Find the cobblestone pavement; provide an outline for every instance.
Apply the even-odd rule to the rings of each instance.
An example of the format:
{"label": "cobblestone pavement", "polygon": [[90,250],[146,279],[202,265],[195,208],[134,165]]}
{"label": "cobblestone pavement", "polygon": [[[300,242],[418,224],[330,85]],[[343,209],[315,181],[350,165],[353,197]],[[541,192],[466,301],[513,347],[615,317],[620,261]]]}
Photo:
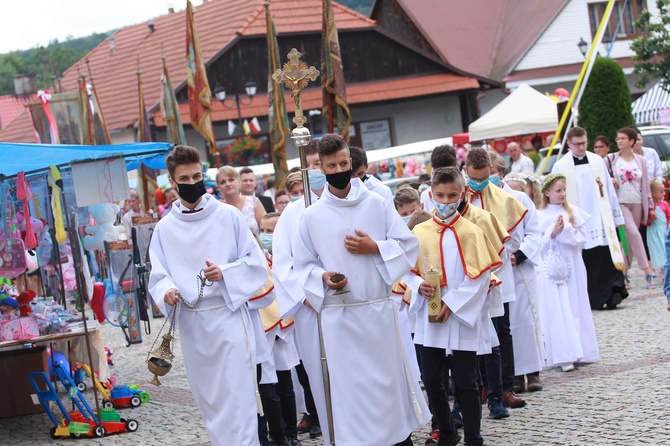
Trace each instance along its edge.
{"label": "cobblestone pavement", "polygon": [[[631,295],[617,310],[593,312],[601,354],[601,361],[579,366],[574,372],[564,373],[555,369],[542,371],[544,391],[522,394],[529,404],[523,408],[510,410],[511,417],[498,421],[488,420],[486,408],[481,430],[487,445],[670,445],[670,416],[666,398],[670,397],[670,350],[666,347],[670,336],[670,313],[665,310],[666,301],[660,288],[651,292],[645,289],[643,275],[633,274]],[[110,436],[100,439],[77,440],[93,445],[180,445],[189,446],[210,445],[209,438],[189,392],[178,342],[173,370],[161,380],[165,384],[158,388],[145,383],[150,376],[145,365],[146,354],[161,324],[162,320],[154,322],[154,332],[143,344],[125,348],[120,330],[105,325],[103,334],[106,344],[114,347],[116,366],[111,369],[121,382],[142,384],[151,394],[151,402],[136,409],[121,409],[122,416],[136,418],[140,425],[137,432]],[[49,436],[50,422],[46,414],[0,419],[0,444],[23,446],[66,444],[74,440],[51,440]],[[414,445],[423,445],[428,433],[427,427],[413,433]],[[320,445],[318,441],[301,438],[303,446]],[[86,390],[87,400],[92,401],[92,390]]]}

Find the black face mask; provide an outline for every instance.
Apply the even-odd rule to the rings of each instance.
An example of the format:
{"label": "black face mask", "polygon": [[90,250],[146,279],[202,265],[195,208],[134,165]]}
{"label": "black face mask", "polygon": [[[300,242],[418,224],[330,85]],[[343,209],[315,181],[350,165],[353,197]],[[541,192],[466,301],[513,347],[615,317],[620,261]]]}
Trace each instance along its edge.
{"label": "black face mask", "polygon": [[326,174],[326,179],[328,183],[335,188],[339,190],[344,190],[350,182],[352,175],[352,171],[350,168],[349,170],[332,174]]}
{"label": "black face mask", "polygon": [[177,183],[176,182],[179,196],[187,202],[193,204],[197,202],[200,197],[206,193],[206,189],[204,185],[204,179],[198,182],[193,184],[187,184]]}

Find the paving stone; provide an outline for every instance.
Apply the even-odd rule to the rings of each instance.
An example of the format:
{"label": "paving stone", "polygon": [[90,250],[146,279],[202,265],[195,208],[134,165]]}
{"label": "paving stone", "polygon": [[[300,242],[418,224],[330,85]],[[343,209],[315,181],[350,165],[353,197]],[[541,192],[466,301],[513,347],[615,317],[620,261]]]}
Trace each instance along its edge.
{"label": "paving stone", "polygon": [[[670,339],[670,314],[666,309],[666,300],[660,287],[656,290],[644,290],[644,277],[636,269],[632,274],[631,296],[615,310],[593,312],[602,360],[578,366],[574,372],[564,373],[558,369],[547,369],[542,372],[544,391],[522,394],[529,404],[524,408],[510,410],[510,418],[503,420],[489,420],[483,406],[482,433],[487,445],[509,446],[522,445],[589,445],[655,445],[670,444],[670,414],[667,410],[667,397],[670,393],[670,354],[667,346]],[[120,409],[122,417],[138,419],[138,432],[85,440],[87,445],[152,446],[174,445],[210,446],[208,436],[189,390],[177,335],[175,346],[176,358],[171,372],[161,379],[163,386],[155,387],[145,382],[151,377],[144,360],[164,320],[157,320],[152,323],[153,333],[145,336],[145,344],[126,347],[120,329],[106,325],[102,329],[104,342],[113,348],[116,366],[111,369],[120,382],[141,384],[151,395],[151,402],[134,409]],[[0,444],[27,446],[66,444],[74,440],[52,440],[49,435],[51,424],[47,416],[42,414],[0,420]],[[414,445],[423,445],[430,429],[427,425],[413,434]],[[304,446],[322,445],[323,441],[303,434],[299,437]],[[86,398],[92,405],[93,393],[87,389]]]}

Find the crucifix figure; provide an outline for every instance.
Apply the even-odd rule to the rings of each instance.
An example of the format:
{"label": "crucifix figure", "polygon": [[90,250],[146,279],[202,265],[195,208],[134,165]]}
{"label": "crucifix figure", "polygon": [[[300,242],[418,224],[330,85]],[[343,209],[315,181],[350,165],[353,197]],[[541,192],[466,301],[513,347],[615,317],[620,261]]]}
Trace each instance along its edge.
{"label": "crucifix figure", "polygon": [[295,106],[295,116],[292,121],[297,125],[302,127],[306,120],[303,114],[301,96],[301,90],[307,86],[310,80],[315,81],[320,73],[314,66],[308,67],[306,63],[300,60],[301,53],[294,48],[288,53],[289,62],[284,64],[283,70],[277,69],[272,76],[273,80],[278,83],[284,82],[285,87],[291,90]]}
{"label": "crucifix figure", "polygon": [[600,178],[601,177],[596,177],[596,183],[598,184],[599,188],[600,196],[603,197],[604,197],[603,184]]}

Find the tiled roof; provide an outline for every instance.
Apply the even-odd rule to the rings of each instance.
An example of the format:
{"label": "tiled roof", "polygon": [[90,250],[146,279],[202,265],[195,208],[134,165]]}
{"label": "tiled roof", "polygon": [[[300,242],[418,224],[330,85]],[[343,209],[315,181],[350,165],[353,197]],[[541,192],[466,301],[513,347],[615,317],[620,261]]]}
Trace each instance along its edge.
{"label": "tiled roof", "polygon": [[[106,122],[110,131],[134,125],[138,118],[137,77],[138,59],[142,77],[145,100],[149,108],[154,108],[160,102],[162,65],[161,54],[164,53],[174,88],[185,82],[186,75],[185,56],[185,10],[153,18],[154,29],[151,33],[146,23],[124,27],[114,33],[115,52],[111,51],[109,37],[82,59],[64,73],[61,83],[65,91],[76,91],[79,72],[88,72],[84,59],[88,59]],[[263,0],[213,0],[196,6],[195,19],[204,61],[209,61],[234,43],[238,36],[262,35],[266,33]],[[321,0],[273,0],[270,7],[278,33],[292,33],[321,30]],[[374,21],[334,2],[335,19],[340,30],[375,27]],[[27,119],[0,132],[0,140],[5,141],[33,140],[30,123]]]}
{"label": "tiled roof", "polygon": [[[546,67],[521,71],[514,72],[502,79],[506,82],[534,79],[552,77],[578,75],[584,63],[577,63],[579,64],[574,64]],[[633,60],[629,57],[614,59],[624,68],[629,68],[633,67]]]}
{"label": "tiled roof", "polygon": [[[346,86],[348,104],[352,105],[431,95],[463,90],[480,88],[477,80],[448,73],[435,74],[352,84]],[[268,110],[267,96],[261,95],[254,98],[251,104],[241,107],[242,118],[261,117],[267,116]],[[322,93],[320,88],[307,88],[302,95],[304,110],[315,109],[320,109],[322,105]],[[214,101],[212,118],[216,121],[237,120],[237,110],[225,109],[219,101]],[[181,116],[184,124],[190,123],[188,104],[184,103],[179,105]],[[158,111],[153,117],[156,126],[166,126]],[[287,93],[286,98],[287,110],[290,114],[294,111],[293,102]]]}
{"label": "tiled roof", "polygon": [[10,95],[0,96],[0,130],[7,127],[25,110],[25,104],[34,101],[37,97],[36,93],[29,95],[20,95],[22,96]]}
{"label": "tiled roof", "polygon": [[[270,9],[278,34],[286,34],[322,30],[322,0],[284,0],[272,2]],[[375,21],[353,10],[333,1],[333,11],[338,30],[371,28],[377,25]],[[265,11],[262,3],[238,32],[243,36],[264,35],[266,31]]]}
{"label": "tiled roof", "polygon": [[[568,0],[420,0],[393,0],[398,4],[444,61],[456,70],[474,75],[484,79],[500,82],[536,40]],[[375,18],[376,9],[388,2],[381,0],[376,0],[370,15]]]}

